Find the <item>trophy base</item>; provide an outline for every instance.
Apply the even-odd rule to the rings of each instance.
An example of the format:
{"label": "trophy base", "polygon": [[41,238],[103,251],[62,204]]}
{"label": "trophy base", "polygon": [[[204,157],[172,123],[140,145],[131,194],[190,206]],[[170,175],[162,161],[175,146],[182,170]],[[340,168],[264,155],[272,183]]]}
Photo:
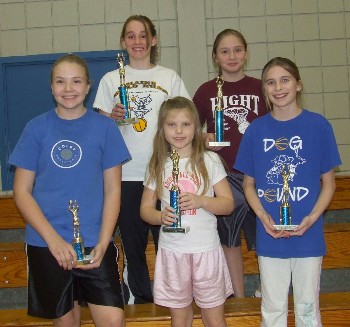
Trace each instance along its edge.
{"label": "trophy base", "polygon": [[181,227],[175,227],[167,226],[163,226],[162,228],[163,232],[170,233],[183,233],[185,234],[189,232],[190,228],[189,226]]}
{"label": "trophy base", "polygon": [[283,230],[288,231],[292,231],[299,225],[274,225],[275,230],[279,230],[279,231]]}
{"label": "trophy base", "polygon": [[91,262],[92,256],[90,255],[86,255],[85,254],[84,259],[80,260],[77,260],[77,265],[83,265],[90,264]]}
{"label": "trophy base", "polygon": [[230,142],[228,141],[224,141],[220,142],[209,142],[209,146],[230,146]]}
{"label": "trophy base", "polygon": [[117,121],[117,125],[120,126],[134,124],[139,120],[135,117],[131,117],[133,118],[127,118]]}

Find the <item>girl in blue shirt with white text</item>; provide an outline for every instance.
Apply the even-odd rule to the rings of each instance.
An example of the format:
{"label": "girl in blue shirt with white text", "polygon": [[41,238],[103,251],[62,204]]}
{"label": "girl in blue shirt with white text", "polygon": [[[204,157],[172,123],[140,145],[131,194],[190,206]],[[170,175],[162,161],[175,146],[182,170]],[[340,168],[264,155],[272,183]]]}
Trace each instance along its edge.
{"label": "girl in blue shirt with white text", "polygon": [[[80,304],[83,302],[88,304],[95,325],[99,327],[116,326],[120,327],[125,326],[122,297],[117,260],[118,251],[112,239],[120,208],[121,182],[122,163],[131,158],[117,126],[113,121],[84,107],[84,100],[90,89],[91,84],[87,65],[83,59],[73,54],[69,54],[60,58],[54,63],[51,73],[51,90],[57,104],[55,108],[31,120],[26,126],[9,160],[16,168],[14,183],[14,200],[26,223],[26,234],[25,239],[28,262],[28,314],[35,316],[54,320],[54,326],[80,326]],[[72,245],[74,236],[72,213],[70,209],[70,200],[77,200],[80,222],[79,235],[83,237],[86,253],[91,255],[91,260],[85,265],[78,266],[77,255]]]}
{"label": "girl in blue shirt with white text", "polygon": [[[256,252],[258,256],[262,290],[262,326],[275,327],[287,326],[288,302],[288,292],[291,281],[293,286],[294,305],[296,326],[321,326],[319,307],[319,289],[322,259],[326,252],[322,215],[332,198],[335,188],[333,168],[341,164],[340,158],[332,128],[329,122],[322,116],[302,108],[300,99],[303,87],[297,66],[289,59],[277,57],[267,63],[262,72],[262,79],[264,95],[271,112],[253,122],[248,128],[243,138],[234,168],[244,173],[243,189],[248,202],[257,216],[257,237]],[[287,201],[290,206],[293,227],[288,230],[279,230],[276,225],[280,225],[280,206]]]}

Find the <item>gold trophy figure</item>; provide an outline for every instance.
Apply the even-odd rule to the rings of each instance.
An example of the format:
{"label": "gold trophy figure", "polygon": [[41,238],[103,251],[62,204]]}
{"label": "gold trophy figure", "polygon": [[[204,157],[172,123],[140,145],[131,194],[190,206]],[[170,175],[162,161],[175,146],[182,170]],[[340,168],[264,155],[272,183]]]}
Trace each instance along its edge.
{"label": "gold trophy figure", "polygon": [[79,205],[78,207],[77,201],[70,200],[69,203],[68,210],[72,213],[73,217],[73,238],[72,245],[77,255],[78,266],[79,265],[86,264],[90,263],[90,261],[92,257],[89,255],[85,255],[85,251],[84,244],[82,237],[80,235],[80,223],[78,215]]}
{"label": "gold trophy figure", "polygon": [[280,209],[280,224],[278,225],[274,225],[274,226],[276,230],[293,230],[298,226],[296,225],[292,225],[291,207],[289,203],[289,180],[290,174],[289,167],[283,164],[281,174],[283,180],[282,193],[282,197]]}
{"label": "gold trophy figure", "polygon": [[117,60],[119,64],[120,86],[118,87],[119,91],[120,102],[123,104],[125,111],[125,115],[123,119],[118,121],[118,125],[124,125],[133,124],[138,120],[134,117],[131,117],[131,109],[129,96],[126,84],[125,83],[125,70],[124,57],[122,54],[118,53],[117,58]]}
{"label": "gold trophy figure", "polygon": [[180,193],[180,189],[178,185],[179,167],[179,155],[176,150],[172,150],[170,155],[173,165],[172,175],[173,179],[173,185],[170,191],[170,205],[175,211],[174,213],[178,216],[177,221],[170,226],[162,226],[163,232],[182,233],[187,233],[190,229],[189,225],[185,227],[181,226],[181,210],[179,207],[178,198]]}
{"label": "gold trophy figure", "polygon": [[224,141],[224,124],[223,103],[223,94],[222,89],[224,81],[222,80],[221,76],[218,76],[216,80],[217,88],[217,92],[218,104],[216,105],[214,115],[215,113],[215,142],[209,142],[209,146],[230,146],[230,142],[228,141]]}

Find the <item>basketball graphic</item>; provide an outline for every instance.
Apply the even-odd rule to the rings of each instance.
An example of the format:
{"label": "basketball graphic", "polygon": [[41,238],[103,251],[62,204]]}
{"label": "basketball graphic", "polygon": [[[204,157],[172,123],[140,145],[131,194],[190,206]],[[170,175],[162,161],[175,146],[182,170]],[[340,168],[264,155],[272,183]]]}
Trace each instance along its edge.
{"label": "basketball graphic", "polygon": [[192,181],[187,178],[188,179],[182,178],[184,179],[180,178],[178,182],[180,190],[180,192],[185,192],[196,193],[197,190],[195,185]]}
{"label": "basketball graphic", "polygon": [[244,135],[245,131],[250,124],[247,120],[248,109],[241,107],[235,107],[231,108],[227,108],[224,110],[224,114],[229,117],[233,119],[237,122],[239,131],[242,135],[243,133]]}
{"label": "basketball graphic", "polygon": [[68,140],[61,140],[55,144],[52,148],[51,153],[51,158],[55,165],[59,166],[58,167],[67,169],[72,168],[77,165],[80,161],[82,157],[82,150],[79,144],[75,142]]}
{"label": "basketball graphic", "polygon": [[276,148],[279,150],[284,150],[289,146],[289,142],[287,138],[283,137],[282,137],[278,139],[277,139],[275,143]]}
{"label": "basketball graphic", "polygon": [[139,118],[139,120],[134,124],[133,125],[134,130],[138,132],[143,132],[147,127],[147,120],[143,118]]}
{"label": "basketball graphic", "polygon": [[272,202],[276,200],[276,190],[274,189],[267,189],[264,193],[264,197],[267,202]]}

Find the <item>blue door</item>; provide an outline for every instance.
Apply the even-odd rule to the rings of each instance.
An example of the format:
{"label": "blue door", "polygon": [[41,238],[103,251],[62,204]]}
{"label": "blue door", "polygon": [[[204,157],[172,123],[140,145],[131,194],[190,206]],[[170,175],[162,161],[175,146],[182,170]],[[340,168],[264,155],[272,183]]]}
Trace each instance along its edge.
{"label": "blue door", "polygon": [[[36,116],[53,108],[55,104],[52,95],[50,85],[50,75],[52,64],[63,54],[52,54],[48,55],[38,55],[19,57],[14,57],[0,58],[0,151],[2,186],[2,190],[11,190],[13,185],[13,180],[14,168],[7,164],[8,159],[21,134],[26,123]],[[116,59],[117,53],[122,51],[104,51],[102,52],[92,52],[76,53],[87,61],[92,82],[92,87],[87,99],[86,107],[92,109],[92,106],[100,80],[106,72],[116,69],[118,65]]]}

